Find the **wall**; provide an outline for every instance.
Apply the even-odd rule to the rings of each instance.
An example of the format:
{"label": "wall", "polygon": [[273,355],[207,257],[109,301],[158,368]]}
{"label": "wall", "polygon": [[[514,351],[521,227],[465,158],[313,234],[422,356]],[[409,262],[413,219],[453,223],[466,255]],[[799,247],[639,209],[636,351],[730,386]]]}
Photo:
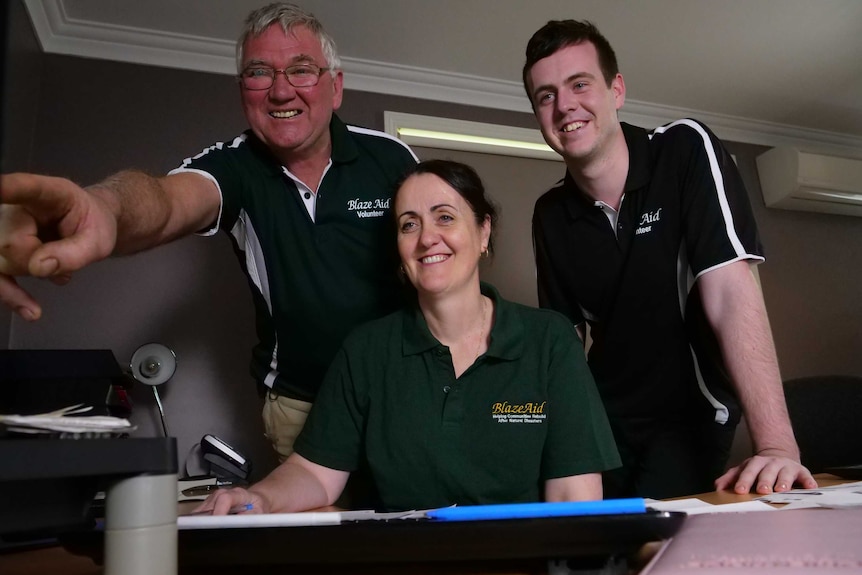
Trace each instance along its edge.
{"label": "wall", "polygon": [[[109,348],[124,366],[138,346],[153,341],[167,344],[178,356],[177,374],[160,389],[170,433],[178,438],[180,456],[183,460],[204,433],[215,433],[251,457],[259,477],[276,463],[264,438],[257,395],[248,372],[249,351],[255,342],[251,298],[226,236],[211,238],[191,237],[143,254],[108,260],[76,273],[68,287],[25,278],[20,281],[44,306],[43,319],[31,324],[14,317],[3,330],[9,348]],[[116,171],[130,166],[161,174],[215,141],[230,139],[245,128],[234,80],[229,77],[44,54],[37,88],[28,94],[41,94],[32,122],[33,145],[26,157],[26,169],[69,178],[85,185]],[[340,115],[347,121],[382,130],[384,109],[532,126],[532,116],[348,92]],[[160,421],[149,387],[133,389],[135,405],[132,420],[139,435],[160,434]]]}
{"label": "wall", "polygon": [[[178,437],[181,462],[204,433],[216,433],[248,454],[263,472],[272,466],[270,448],[262,438],[258,401],[246,366],[254,338],[250,294],[225,235],[210,239],[191,237],[147,253],[107,261],[77,273],[69,285],[61,288],[42,281],[22,280],[44,307],[43,319],[32,325],[13,317],[9,340],[9,348],[110,348],[123,366],[140,345],[154,341],[169,345],[179,357],[175,378],[161,388],[170,433]],[[136,167],[161,174],[216,140],[230,138],[245,127],[237,101],[237,88],[231,78],[81,59],[45,56],[40,92],[43,96],[35,122],[35,143],[28,166],[35,171],[64,176],[81,183],[91,183],[121,168]],[[132,420],[141,435],[161,434],[160,422],[149,387],[133,389],[134,410]]]}
{"label": "wall", "polygon": [[[41,75],[42,54],[29,22],[29,18],[21,0],[13,0],[0,5],[0,26],[3,26],[5,49],[3,53],[3,86],[16,85],[14,90],[4,89],[2,101],[2,115],[0,121],[3,129],[2,146],[0,150],[0,172],[22,171],[29,169],[28,160],[31,154],[35,118],[37,114],[39,79]],[[0,349],[8,348],[11,326],[11,311],[0,305]]]}
{"label": "wall", "polygon": [[729,150],[737,155],[739,166],[750,196],[766,253],[766,260],[759,268],[762,287],[766,301],[783,377],[787,379],[818,375],[862,375],[862,269],[858,264],[862,259],[862,218],[848,216],[804,212],[767,208],[764,203],[756,169],[755,157],[769,148],[754,145],[728,144]]}
{"label": "wall", "polygon": [[526,305],[537,306],[536,281],[531,232],[532,212],[536,199],[565,174],[565,164],[559,161],[519,158],[488,154],[415,147],[414,151],[422,159],[450,159],[463,162],[475,168],[482,178],[486,191],[497,207],[498,217],[493,257],[480,263],[481,278],[497,287],[503,297]]}
{"label": "wall", "polygon": [[[9,348],[110,348],[124,364],[138,346],[151,341],[164,342],[178,353],[178,371],[161,390],[171,434],[178,437],[181,459],[205,433],[215,433],[252,457],[259,476],[275,464],[262,434],[258,400],[246,366],[254,337],[249,293],[225,236],[209,239],[194,237],[136,256],[109,260],[77,273],[71,285],[61,288],[39,281],[22,281],[45,305],[44,319],[34,324],[0,318],[0,347],[7,338]],[[23,166],[89,183],[119,169],[134,166],[161,174],[214,141],[231,138],[244,127],[235,86],[230,77],[51,55],[43,56],[37,84],[16,54],[13,77],[5,85],[4,99],[37,110],[32,125],[32,147],[20,162]],[[785,377],[823,373],[862,374],[860,335],[862,274],[856,265],[862,249],[862,219],[768,210],[762,204],[753,159],[763,148],[734,144],[770,257],[760,271]],[[502,207],[501,245],[529,259],[529,213],[533,198],[562,174],[562,164],[551,162],[546,176],[538,166],[522,169],[510,160],[503,160],[508,172],[500,171],[496,159],[478,154],[468,157],[479,168]],[[531,115],[348,91],[340,116],[347,121],[382,130],[384,109],[534,128]],[[532,263],[520,264],[500,253],[487,273],[508,296],[529,301],[533,274]],[[134,419],[140,435],[160,434],[158,415],[148,388],[136,389]],[[9,127],[27,142],[27,127]]]}

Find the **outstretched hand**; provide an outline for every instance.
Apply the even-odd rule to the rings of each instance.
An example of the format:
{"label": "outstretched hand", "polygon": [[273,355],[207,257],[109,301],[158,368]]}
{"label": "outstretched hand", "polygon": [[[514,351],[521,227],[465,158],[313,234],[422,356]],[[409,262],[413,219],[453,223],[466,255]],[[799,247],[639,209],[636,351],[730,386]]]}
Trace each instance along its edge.
{"label": "outstretched hand", "polygon": [[28,320],[37,320],[41,315],[41,306],[14,280],[16,276],[30,276],[49,279],[58,284],[66,284],[71,278],[72,272],[110,255],[116,243],[117,226],[115,217],[106,201],[66,179],[29,174],[9,174],[0,176],[0,301]]}
{"label": "outstretched hand", "polygon": [[806,489],[812,489],[817,487],[817,483],[808,469],[796,459],[778,451],[764,451],[745,460],[741,464],[730,469],[715,481],[716,490],[732,490],[736,493],[743,494],[753,491],[758,494],[763,495],[791,490],[795,483]]}

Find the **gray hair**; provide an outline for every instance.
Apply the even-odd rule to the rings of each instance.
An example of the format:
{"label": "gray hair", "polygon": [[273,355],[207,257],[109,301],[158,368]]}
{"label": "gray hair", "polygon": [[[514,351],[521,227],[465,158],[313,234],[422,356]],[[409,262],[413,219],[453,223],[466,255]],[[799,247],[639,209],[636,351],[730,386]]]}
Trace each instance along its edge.
{"label": "gray hair", "polygon": [[299,26],[304,27],[317,36],[329,68],[333,70],[340,69],[341,64],[333,38],[326,32],[321,23],[314,15],[303,10],[294,4],[283,2],[276,2],[255,10],[248,15],[245,21],[243,29],[236,46],[237,64],[237,72],[242,73],[244,44],[249,37],[257,37],[272,25],[278,23],[287,35],[294,28]]}

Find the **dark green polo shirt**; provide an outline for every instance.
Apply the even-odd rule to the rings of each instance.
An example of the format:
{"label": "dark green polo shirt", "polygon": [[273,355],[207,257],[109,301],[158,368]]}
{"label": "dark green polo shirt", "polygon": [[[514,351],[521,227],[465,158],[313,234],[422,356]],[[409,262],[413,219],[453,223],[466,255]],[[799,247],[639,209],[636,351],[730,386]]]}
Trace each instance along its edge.
{"label": "dark green polo shirt", "polygon": [[330,468],[354,471],[365,455],[386,509],[414,509],[454,505],[540,501],[544,480],[606,470],[620,465],[606,416],[573,327],[561,314],[504,301],[493,287],[483,283],[483,292],[495,301],[495,320],[488,351],[456,380],[449,350],[432,336],[418,307],[412,306],[358,328],[347,339],[332,364],[305,427],[296,442],[296,451],[307,459]]}
{"label": "dark green polo shirt", "polygon": [[[230,142],[219,143],[186,160],[176,171],[194,171],[216,182],[223,200],[217,227],[229,233],[253,294],[259,343],[253,349],[251,371],[257,382],[283,395],[312,402],[324,374],[345,336],[356,326],[389,313],[402,304],[396,272],[398,263],[390,202],[397,180],[417,159],[403,143],[385,133],[345,125],[334,115],[330,127],[332,142],[331,164],[318,187],[315,217],[313,222],[295,184],[264,144],[249,130]],[[213,313],[231,313],[228,309]]]}

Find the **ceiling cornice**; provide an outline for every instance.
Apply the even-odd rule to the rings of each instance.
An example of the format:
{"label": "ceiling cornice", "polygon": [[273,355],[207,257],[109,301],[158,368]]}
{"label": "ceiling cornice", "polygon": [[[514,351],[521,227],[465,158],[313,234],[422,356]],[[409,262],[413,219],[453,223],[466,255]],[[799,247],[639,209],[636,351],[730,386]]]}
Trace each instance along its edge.
{"label": "ceiling cornice", "polygon": [[[24,0],[43,51],[49,53],[231,75],[236,73],[234,41],[200,37],[72,19],[64,13],[62,3],[54,0]],[[344,85],[346,89],[474,106],[482,101],[482,107],[527,113],[532,112],[520,83],[380,62],[342,57],[342,66],[345,73]],[[854,135],[816,130],[651,103],[628,100],[620,115],[622,120],[646,127],[657,126],[682,117],[694,117],[706,123],[723,140],[770,146],[791,146],[806,150],[858,157],[862,152],[862,138]]]}

